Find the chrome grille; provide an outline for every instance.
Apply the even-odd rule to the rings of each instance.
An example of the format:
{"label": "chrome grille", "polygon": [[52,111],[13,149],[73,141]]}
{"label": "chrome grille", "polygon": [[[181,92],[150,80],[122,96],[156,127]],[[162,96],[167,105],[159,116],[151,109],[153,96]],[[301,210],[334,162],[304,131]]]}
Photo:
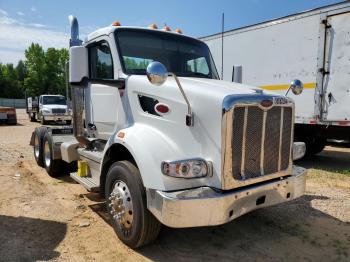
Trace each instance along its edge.
{"label": "chrome grille", "polygon": [[231,142],[232,152],[232,175],[234,179],[243,181],[248,179],[255,178],[285,170],[289,167],[291,150],[291,140],[293,117],[293,112],[292,107],[280,106],[275,106],[267,111],[256,105],[245,105],[243,106],[237,106],[233,109],[232,120],[232,138]]}
{"label": "chrome grille", "polygon": [[52,111],[52,113],[57,114],[62,114],[66,113],[66,109],[57,108],[53,108]]}

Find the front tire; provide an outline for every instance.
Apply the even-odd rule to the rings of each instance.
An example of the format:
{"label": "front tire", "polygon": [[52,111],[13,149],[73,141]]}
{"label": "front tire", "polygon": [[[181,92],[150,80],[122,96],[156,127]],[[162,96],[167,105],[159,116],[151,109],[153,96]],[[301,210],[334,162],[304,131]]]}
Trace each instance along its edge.
{"label": "front tire", "polygon": [[120,161],[113,164],[108,171],[105,187],[105,193],[107,209],[111,218],[113,227],[119,239],[125,244],[134,249],[148,244],[154,241],[157,237],[161,227],[160,223],[147,208],[146,198],[146,194],[139,171],[135,165],[128,161]]}
{"label": "front tire", "polygon": [[64,174],[68,171],[66,163],[61,159],[53,159],[53,151],[52,153],[53,144],[51,135],[48,133],[46,133],[43,140],[43,163],[46,170],[48,174],[52,177],[56,177],[60,176]]}

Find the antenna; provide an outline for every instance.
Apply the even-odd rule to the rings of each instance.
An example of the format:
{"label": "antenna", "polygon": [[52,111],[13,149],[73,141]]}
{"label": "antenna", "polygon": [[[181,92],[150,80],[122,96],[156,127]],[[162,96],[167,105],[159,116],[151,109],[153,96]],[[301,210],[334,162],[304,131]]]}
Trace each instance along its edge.
{"label": "antenna", "polygon": [[221,80],[223,80],[223,74],[224,58],[224,13],[222,13],[222,30],[221,39],[222,37],[221,46],[221,50],[222,48],[221,53]]}

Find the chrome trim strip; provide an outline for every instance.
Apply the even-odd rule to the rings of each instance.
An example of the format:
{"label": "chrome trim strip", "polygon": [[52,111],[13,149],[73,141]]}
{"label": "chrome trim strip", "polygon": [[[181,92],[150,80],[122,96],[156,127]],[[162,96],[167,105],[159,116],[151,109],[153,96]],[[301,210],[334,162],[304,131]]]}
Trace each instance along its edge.
{"label": "chrome trim strip", "polygon": [[281,163],[282,155],[281,157],[282,151],[282,144],[283,138],[282,140],[283,134],[283,129],[284,113],[284,109],[282,106],[281,110],[280,125],[280,129],[279,146],[279,150],[278,167],[278,171],[282,170],[281,169]]}
{"label": "chrome trim strip", "polygon": [[249,108],[245,107],[244,116],[243,133],[242,149],[241,162],[241,175],[244,180],[245,180],[245,151],[246,145],[245,147],[246,141],[246,133],[247,125],[248,113],[248,109]]}
{"label": "chrome trim strip", "polygon": [[260,171],[263,176],[264,174],[264,155],[265,139],[266,123],[267,115],[267,111],[264,111],[263,116],[263,121],[262,132],[261,143],[260,166]]}

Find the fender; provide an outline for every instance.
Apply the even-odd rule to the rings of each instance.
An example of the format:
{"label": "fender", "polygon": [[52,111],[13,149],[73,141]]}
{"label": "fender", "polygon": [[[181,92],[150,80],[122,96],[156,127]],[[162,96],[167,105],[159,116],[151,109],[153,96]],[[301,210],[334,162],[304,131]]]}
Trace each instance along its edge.
{"label": "fender", "polygon": [[[119,144],[125,147],[133,157],[139,169],[145,188],[155,189],[165,191],[185,189],[207,185],[210,178],[185,179],[166,176],[161,173],[161,162],[165,160],[169,160],[184,159],[184,153],[172,139],[163,133],[153,127],[140,123],[136,123],[128,128],[118,130],[110,138],[105,149],[102,163],[104,163],[106,158],[107,153],[114,144]],[[105,164],[101,164],[101,174],[104,165]],[[125,133],[123,138],[121,134]]]}

